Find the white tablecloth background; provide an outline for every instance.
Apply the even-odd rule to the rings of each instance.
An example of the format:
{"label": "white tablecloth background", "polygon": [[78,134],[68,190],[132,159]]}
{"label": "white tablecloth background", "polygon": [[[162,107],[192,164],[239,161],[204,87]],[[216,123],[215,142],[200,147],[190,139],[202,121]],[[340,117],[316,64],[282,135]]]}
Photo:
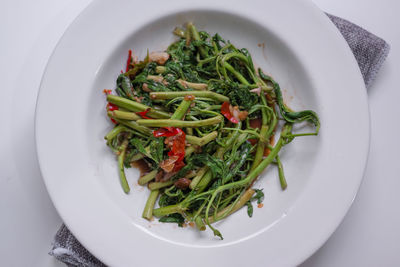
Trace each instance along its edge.
{"label": "white tablecloth background", "polygon": [[[0,112],[1,116],[0,143],[0,266],[19,266],[47,267],[64,266],[47,254],[54,234],[62,223],[49,198],[41,178],[36,156],[34,141],[34,112],[39,83],[47,61],[57,42],[67,27],[91,0],[2,0],[0,4],[0,87],[1,97]],[[392,45],[392,50],[377,79],[368,91],[371,117],[371,138],[370,155],[363,182],[354,203],[341,225],[324,246],[302,265],[303,267],[326,266],[400,266],[400,143],[399,139],[400,127],[399,111],[400,87],[400,14],[400,0],[313,0],[321,9],[354,22],[383,38]]]}

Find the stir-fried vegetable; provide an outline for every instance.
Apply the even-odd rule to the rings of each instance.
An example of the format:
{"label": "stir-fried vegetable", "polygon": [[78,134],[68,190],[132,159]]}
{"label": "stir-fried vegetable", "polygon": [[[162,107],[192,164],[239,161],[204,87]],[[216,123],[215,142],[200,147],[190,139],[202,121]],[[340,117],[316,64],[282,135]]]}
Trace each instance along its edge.
{"label": "stir-fried vegetable", "polygon": [[[191,222],[201,231],[205,230],[207,224],[214,234],[222,238],[221,233],[213,227],[212,223],[223,219],[247,204],[249,217],[253,214],[252,201],[256,200],[260,206],[265,194],[260,190],[252,188],[253,183],[266,167],[273,163],[277,165],[277,174],[283,191],[287,186],[279,151],[297,136],[317,135],[320,127],[319,119],[316,113],[310,110],[295,112],[285,105],[279,85],[269,76],[264,74],[261,69],[255,70],[250,53],[245,49],[239,49],[216,34],[212,36],[205,32],[198,32],[194,24],[188,23],[185,29],[178,28],[173,32],[181,38],[169,46],[166,52],[149,52],[143,61],[137,62],[129,51],[128,62],[125,72],[118,77],[114,96],[108,89],[104,91],[107,95],[107,114],[116,125],[106,136],[107,144],[118,156],[118,163],[121,184],[125,193],[130,191],[124,170],[139,160],[148,167],[137,182],[141,185],[147,185],[151,192],[143,211],[143,218],[150,220],[153,216],[158,217],[160,222],[174,222],[181,225],[185,222]],[[308,120],[315,128],[315,132],[298,134],[292,133],[293,124]],[[280,136],[275,144],[273,140],[276,134]],[[278,120],[282,120],[283,124],[278,124]]]}

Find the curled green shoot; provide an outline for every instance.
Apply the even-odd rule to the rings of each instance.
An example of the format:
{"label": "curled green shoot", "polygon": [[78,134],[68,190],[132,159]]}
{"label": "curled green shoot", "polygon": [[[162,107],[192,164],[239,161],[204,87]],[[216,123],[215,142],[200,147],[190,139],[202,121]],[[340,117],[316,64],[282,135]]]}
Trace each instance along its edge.
{"label": "curled green shoot", "polygon": [[259,69],[259,76],[265,81],[272,83],[277,100],[280,112],[282,116],[286,121],[291,123],[295,123],[303,121],[309,121],[314,124],[315,128],[315,132],[307,135],[317,135],[319,131],[320,127],[320,123],[318,115],[314,111],[310,110],[305,110],[297,112],[291,111],[284,103],[282,93],[279,84],[276,82],[269,76],[263,73],[261,69]]}

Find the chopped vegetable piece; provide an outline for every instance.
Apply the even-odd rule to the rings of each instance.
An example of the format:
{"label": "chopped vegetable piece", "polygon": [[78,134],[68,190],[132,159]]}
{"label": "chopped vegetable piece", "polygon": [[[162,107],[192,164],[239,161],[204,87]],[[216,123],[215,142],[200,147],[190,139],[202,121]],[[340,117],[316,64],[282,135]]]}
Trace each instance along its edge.
{"label": "chopped vegetable piece", "polygon": [[143,119],[152,119],[146,115],[151,109],[149,108],[144,111],[140,112],[136,112],[136,114],[140,115]]}
{"label": "chopped vegetable piece", "polygon": [[234,123],[239,123],[239,119],[233,116],[233,114],[232,114],[229,102],[224,102],[221,107],[221,113],[229,120]]}

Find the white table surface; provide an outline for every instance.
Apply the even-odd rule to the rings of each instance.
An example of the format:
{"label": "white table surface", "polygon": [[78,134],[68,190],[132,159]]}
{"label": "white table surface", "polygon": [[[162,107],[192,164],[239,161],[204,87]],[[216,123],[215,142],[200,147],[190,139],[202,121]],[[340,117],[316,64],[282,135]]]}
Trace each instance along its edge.
{"label": "white table surface", "polygon": [[[51,246],[52,238],[62,222],[52,204],[42,181],[37,161],[34,140],[34,112],[39,83],[47,61],[58,40],[71,22],[88,4],[91,0],[2,0],[0,4],[0,78],[2,101],[0,108],[1,120],[0,159],[0,266],[31,266],[35,267],[64,266],[47,254]],[[400,19],[398,14],[400,0],[313,0],[321,9],[354,22],[383,38],[391,44],[392,49],[377,79],[368,91],[371,117],[371,137],[370,154],[363,181],[355,201],[344,220],[325,245],[303,264],[302,267],[326,266],[400,266],[400,185],[399,137],[400,127],[398,101],[400,97],[399,79],[400,75]]]}

